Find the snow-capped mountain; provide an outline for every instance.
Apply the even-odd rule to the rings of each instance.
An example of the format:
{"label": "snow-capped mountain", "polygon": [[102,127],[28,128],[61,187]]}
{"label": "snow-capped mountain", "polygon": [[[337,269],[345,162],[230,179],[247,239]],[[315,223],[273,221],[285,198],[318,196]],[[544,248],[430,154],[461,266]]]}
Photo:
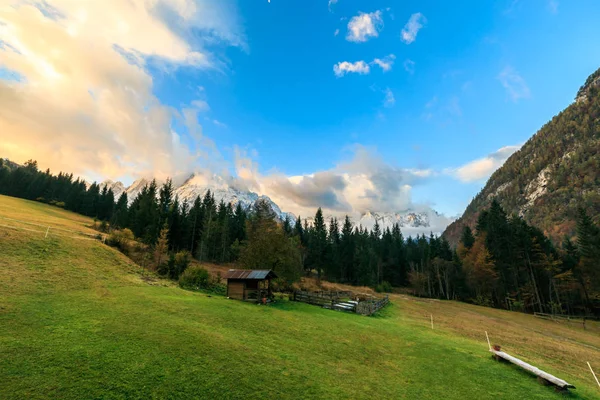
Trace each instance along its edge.
{"label": "snow-capped mountain", "polygon": [[[368,211],[360,215],[354,217],[350,216],[351,221],[355,227],[361,227],[371,231],[374,227],[377,221],[382,232],[389,227],[390,231],[396,223],[401,229],[402,233],[406,236],[434,233],[438,234],[453,220],[442,215],[430,208],[419,210],[406,210],[402,212],[374,212]],[[333,215],[324,215],[324,219],[327,226],[328,226]],[[314,217],[306,218],[308,225],[313,224]],[[338,217],[338,223],[341,229],[344,220]]]}
{"label": "snow-capped mountain", "polygon": [[264,201],[268,204],[279,219],[283,221],[288,215],[292,221],[296,219],[293,214],[284,212],[267,196],[261,196],[253,192],[240,190],[231,186],[222,178],[215,175],[208,182],[205,177],[193,175],[184,184],[175,189],[174,193],[178,196],[180,200],[187,202],[190,204],[199,196],[203,198],[209,189],[218,204],[221,200],[227,204],[231,204],[235,208],[238,203],[246,210],[251,209],[257,201]]}
{"label": "snow-capped mountain", "polygon": [[[295,216],[291,213],[283,212],[278,205],[273,202],[268,196],[260,195],[253,192],[240,190],[228,185],[224,179],[218,176],[214,176],[209,180],[202,176],[193,175],[180,186],[174,186],[174,195],[178,196],[179,200],[186,202],[191,205],[197,197],[203,198],[210,189],[217,203],[221,201],[236,207],[238,203],[246,210],[250,210],[259,201],[264,201],[269,205],[278,218],[282,221],[288,216],[292,222],[295,221]],[[114,182],[108,179],[100,184],[101,189],[105,186],[113,190],[116,200],[124,192],[126,191],[129,205],[133,201],[146,185],[151,184],[151,179],[141,178],[133,182],[129,187],[125,188],[121,182]],[[164,183],[157,180],[157,186],[159,187]]]}
{"label": "snow-capped mountain", "polygon": [[[238,203],[246,210],[252,210],[257,202],[266,202],[271,208],[280,221],[284,221],[287,215],[293,224],[297,218],[291,213],[285,212],[267,196],[259,195],[251,191],[238,188],[229,184],[225,179],[216,175],[209,177],[201,175],[192,175],[180,186],[174,185],[174,193],[179,199],[191,205],[197,197],[203,198],[210,189],[217,203],[221,201],[231,204],[235,207]],[[394,224],[398,224],[405,236],[431,233],[440,234],[443,230],[453,219],[440,214],[428,207],[417,210],[410,209],[399,212],[376,212],[368,211],[359,215],[350,215],[353,225],[362,227],[371,230],[378,223],[382,231],[388,228],[392,229]],[[146,185],[150,184],[151,179],[140,178],[132,183],[129,187],[125,188],[121,182],[106,181],[101,184],[101,188],[105,185],[114,190],[116,199],[125,190],[130,204]],[[325,221],[328,225],[332,215],[324,215]],[[313,222],[313,216],[305,219],[310,226]],[[338,216],[340,227],[343,222],[343,217]],[[157,186],[161,186],[162,182],[157,181]]]}
{"label": "snow-capped mountain", "polygon": [[104,187],[107,187],[107,189],[112,189],[114,196],[115,200],[117,200],[122,193],[126,191],[127,188],[123,185],[123,183],[119,181],[115,182],[111,180],[106,180],[100,184],[100,190],[103,190]]}

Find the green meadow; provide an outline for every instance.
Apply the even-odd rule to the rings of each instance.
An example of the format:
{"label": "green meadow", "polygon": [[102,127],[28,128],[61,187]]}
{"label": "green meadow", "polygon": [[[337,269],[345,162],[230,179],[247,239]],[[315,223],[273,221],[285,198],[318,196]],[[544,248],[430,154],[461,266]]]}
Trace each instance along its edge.
{"label": "green meadow", "polygon": [[[79,233],[92,233],[90,219],[39,203],[0,196],[0,399],[188,399],[193,398],[222,399],[551,399],[555,398],[600,399],[600,393],[584,361],[590,361],[600,369],[600,330],[598,325],[566,326],[524,315],[453,302],[427,301],[400,295],[392,295],[392,304],[373,318],[338,312],[283,300],[268,306],[259,306],[205,293],[186,291],[143,270],[120,253],[96,240],[89,240]],[[491,360],[483,332],[487,330],[507,351],[578,386],[568,394],[558,393],[516,367]],[[435,330],[429,323],[434,314]]]}

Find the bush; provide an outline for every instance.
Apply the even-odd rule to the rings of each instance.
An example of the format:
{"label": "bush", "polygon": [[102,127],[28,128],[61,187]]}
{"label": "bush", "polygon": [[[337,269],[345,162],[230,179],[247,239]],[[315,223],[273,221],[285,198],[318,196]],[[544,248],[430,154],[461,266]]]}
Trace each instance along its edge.
{"label": "bush", "polygon": [[225,295],[227,291],[227,288],[225,284],[220,283],[220,278],[219,276],[211,278],[207,270],[199,266],[192,266],[184,271],[179,278],[179,286],[184,289],[193,290],[202,290],[221,295]]}
{"label": "bush", "polygon": [[180,288],[197,290],[202,289],[208,289],[211,285],[211,281],[210,276],[207,270],[199,266],[195,266],[188,268],[180,275],[179,280],[179,284]]}
{"label": "bush", "polygon": [[108,232],[109,228],[109,226],[107,222],[103,220],[98,228],[99,231],[104,233]]}
{"label": "bush", "polygon": [[[65,204],[64,202],[60,202],[55,200],[52,200],[48,203],[51,205],[62,208],[65,208]],[[42,202],[45,202],[44,198],[39,198],[35,200]]]}
{"label": "bush", "polygon": [[375,291],[378,293],[388,293],[392,292],[393,288],[391,284],[389,282],[385,281],[383,281],[383,282],[375,287]]}
{"label": "bush", "polygon": [[108,237],[107,243],[109,246],[116,247],[121,251],[127,255],[129,251],[129,243],[134,240],[134,236],[131,230],[126,228],[122,230],[113,230]]}

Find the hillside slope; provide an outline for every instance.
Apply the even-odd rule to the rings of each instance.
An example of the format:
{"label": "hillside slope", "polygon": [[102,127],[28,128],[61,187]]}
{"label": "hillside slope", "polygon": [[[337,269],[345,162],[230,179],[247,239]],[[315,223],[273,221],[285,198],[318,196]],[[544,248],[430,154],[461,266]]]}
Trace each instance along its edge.
{"label": "hillside slope", "polygon": [[600,222],[600,69],[591,75],[577,93],[576,101],[546,124],[515,153],[491,176],[483,189],[468,206],[461,218],[449,225],[444,234],[452,244],[456,244],[465,225],[474,228],[479,212],[488,206],[493,198],[497,199],[507,213],[521,216],[529,223],[540,228],[555,241],[561,241],[564,235],[573,235],[577,208],[583,206],[596,222]]}
{"label": "hillside slope", "polygon": [[[382,398],[431,399],[556,399],[564,397],[513,367],[490,360],[483,329],[507,350],[578,386],[569,399],[600,399],[583,359],[600,360],[600,326],[590,323],[587,332],[576,326],[565,326],[525,315],[458,303],[392,296],[392,305],[375,317],[363,317],[285,301],[266,307],[183,290],[142,270],[115,250],[95,240],[86,240],[82,233],[90,233],[90,219],[43,204],[0,196],[0,399],[162,398],[257,399],[273,398],[358,399]],[[435,315],[435,330],[430,329],[430,314]],[[52,226],[46,238],[44,226]]]}

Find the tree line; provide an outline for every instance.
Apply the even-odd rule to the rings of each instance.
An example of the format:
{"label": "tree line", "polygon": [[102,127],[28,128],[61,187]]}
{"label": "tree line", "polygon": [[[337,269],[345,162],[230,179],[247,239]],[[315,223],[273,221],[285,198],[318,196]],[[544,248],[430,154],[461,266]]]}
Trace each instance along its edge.
{"label": "tree line", "polygon": [[532,312],[587,314],[600,311],[600,229],[582,209],[579,213],[576,240],[566,239],[558,248],[538,229],[516,216],[508,216],[497,201],[493,201],[490,208],[480,212],[475,232],[465,226],[459,245],[453,249],[444,237],[419,235],[405,238],[398,225],[383,230],[377,222],[371,230],[353,224],[348,216],[339,222],[335,217],[325,222],[322,210],[318,209],[311,225],[302,219],[279,221],[268,203],[259,201],[250,209],[216,201],[211,191],[189,203],[178,200],[170,180],[159,187],[154,180],[146,186],[129,202],[125,192],[116,199],[112,190],[94,183],[90,185],[70,174],[53,175],[48,171],[39,171],[34,160],[21,167],[11,167],[0,163],[0,193],[50,203],[104,221],[107,229],[128,229],[157,254],[171,254],[164,259],[159,255],[156,269],[175,279],[183,272],[185,261],[179,262],[175,255],[218,263],[236,262],[247,268],[273,269],[281,276],[284,285],[289,285],[305,274],[314,274],[317,278],[354,285],[375,287],[378,291],[388,291],[395,287],[410,287],[417,295],[443,299],[455,299],[493,307]]}

